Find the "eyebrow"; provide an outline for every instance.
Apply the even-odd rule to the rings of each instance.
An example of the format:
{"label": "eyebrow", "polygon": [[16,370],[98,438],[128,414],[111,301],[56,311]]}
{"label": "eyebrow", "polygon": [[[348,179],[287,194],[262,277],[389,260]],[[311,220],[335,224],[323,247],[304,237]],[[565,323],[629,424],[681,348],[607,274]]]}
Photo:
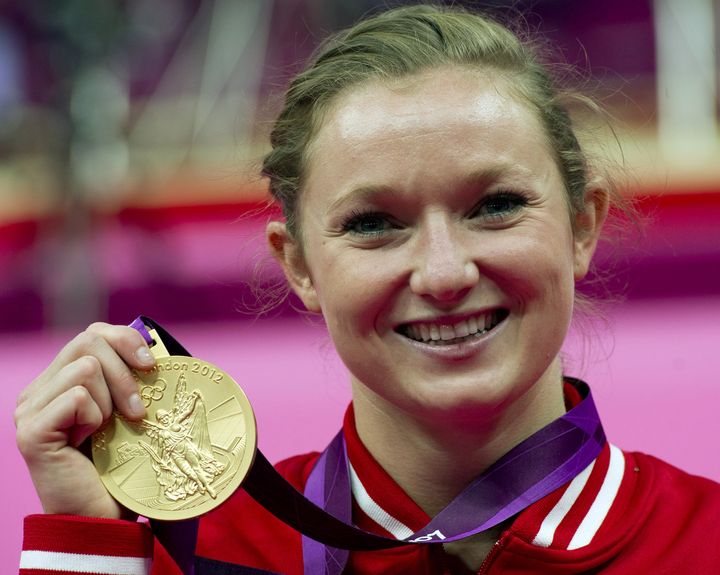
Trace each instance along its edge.
{"label": "eyebrow", "polygon": [[371,203],[379,196],[397,196],[402,195],[400,191],[390,186],[380,185],[368,185],[355,188],[336,199],[328,208],[327,212],[332,212],[342,208],[347,204],[358,202],[363,203]]}
{"label": "eyebrow", "polygon": [[[363,203],[372,203],[379,196],[400,196],[404,193],[391,186],[370,184],[358,187],[351,190],[335,200],[328,208],[328,213],[343,208],[346,204],[358,202]],[[460,179],[460,187],[479,186],[485,187],[498,179],[502,175],[514,171],[512,164],[500,164],[491,167],[472,171]]]}

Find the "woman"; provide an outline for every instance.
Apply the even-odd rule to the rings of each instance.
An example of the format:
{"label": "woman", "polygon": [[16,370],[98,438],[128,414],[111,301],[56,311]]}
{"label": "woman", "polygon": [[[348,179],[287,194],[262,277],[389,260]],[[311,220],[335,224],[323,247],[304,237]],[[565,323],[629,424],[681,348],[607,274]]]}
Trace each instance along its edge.
{"label": "woman", "polygon": [[[292,82],[263,167],[285,219],[268,224],[267,239],[291,286],[309,310],[323,315],[337,350],[351,375],[353,398],[344,425],[353,495],[353,523],[372,532],[405,539],[452,502],[465,487],[514,447],[582,402],[581,388],[564,379],[559,354],[572,316],[575,282],[586,275],[612,195],[590,171],[548,73],[510,31],[484,18],[454,9],[410,7],[375,16],[326,41],[309,67]],[[344,568],[351,573],[715,573],[720,559],[720,490],[715,483],[685,474],[653,458],[604,445],[596,458],[562,485],[501,522],[467,539],[442,545],[415,545],[380,551],[351,553]],[[18,440],[47,515],[27,519],[25,549],[85,553],[97,561],[93,572],[111,573],[118,557],[149,558],[153,538],[146,526],[124,520],[126,513],[105,491],[91,463],[76,449],[116,408],[135,421],[146,415],[129,368],[148,369],[154,361],[140,334],[129,328],[98,323],[72,341],[20,398],[17,412]],[[202,520],[197,555],[213,560],[283,573],[303,573],[301,535],[269,514],[241,491]],[[308,453],[278,464],[278,470],[302,491],[318,457]],[[152,573],[176,573],[161,547],[156,547]]]}

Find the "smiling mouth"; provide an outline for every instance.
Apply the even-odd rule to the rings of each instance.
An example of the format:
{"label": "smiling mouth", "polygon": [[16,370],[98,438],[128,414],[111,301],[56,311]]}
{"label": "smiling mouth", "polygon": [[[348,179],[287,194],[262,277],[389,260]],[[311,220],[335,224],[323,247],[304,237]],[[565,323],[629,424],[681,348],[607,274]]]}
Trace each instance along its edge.
{"label": "smiling mouth", "polygon": [[400,325],[395,329],[398,333],[412,340],[435,346],[454,345],[480,337],[494,328],[509,315],[509,311],[505,309],[497,309],[485,313],[479,314],[457,322],[422,322]]}

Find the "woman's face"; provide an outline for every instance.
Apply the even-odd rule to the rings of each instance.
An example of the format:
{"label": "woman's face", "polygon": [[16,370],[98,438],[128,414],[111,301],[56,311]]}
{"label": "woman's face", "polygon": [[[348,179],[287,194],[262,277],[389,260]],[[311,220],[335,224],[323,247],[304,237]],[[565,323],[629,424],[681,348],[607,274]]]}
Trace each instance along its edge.
{"label": "woman's face", "polygon": [[458,68],[434,70],[394,84],[368,83],[340,96],[327,114],[310,150],[306,181],[300,203],[302,254],[290,259],[290,280],[309,309],[322,312],[338,352],[350,371],[357,389],[412,414],[436,416],[487,407],[497,409],[519,397],[547,374],[559,351],[571,319],[575,279],[585,273],[594,245],[594,235],[575,238],[561,178],[540,123],[526,106],[509,96],[503,82]]}

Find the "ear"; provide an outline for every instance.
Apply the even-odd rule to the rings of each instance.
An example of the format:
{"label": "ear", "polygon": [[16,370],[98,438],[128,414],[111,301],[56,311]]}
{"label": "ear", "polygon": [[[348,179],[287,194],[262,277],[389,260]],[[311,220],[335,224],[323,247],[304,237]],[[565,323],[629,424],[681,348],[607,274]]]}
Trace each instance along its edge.
{"label": "ear", "polygon": [[588,272],[591,260],[595,251],[599,237],[609,209],[609,192],[605,187],[594,186],[588,188],[585,193],[584,210],[575,216],[574,225],[574,276],[576,281],[583,279]]}
{"label": "ear", "polygon": [[271,253],[280,264],[291,287],[309,311],[320,313],[321,309],[319,304],[318,297],[308,270],[305,261],[300,244],[288,231],[285,222],[273,221],[267,225],[266,234]]}

